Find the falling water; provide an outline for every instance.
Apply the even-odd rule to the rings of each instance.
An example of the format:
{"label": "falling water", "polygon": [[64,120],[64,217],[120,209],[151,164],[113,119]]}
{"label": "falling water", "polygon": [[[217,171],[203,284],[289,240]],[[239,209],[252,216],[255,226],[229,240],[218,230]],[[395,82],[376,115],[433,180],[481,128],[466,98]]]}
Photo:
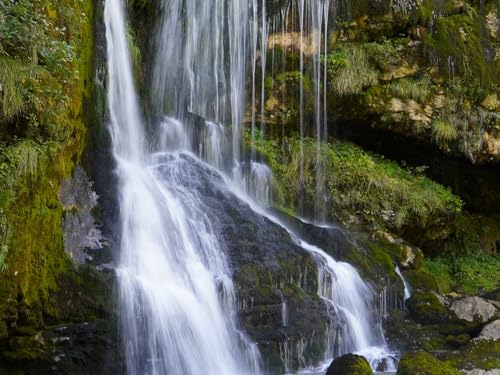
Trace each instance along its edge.
{"label": "falling water", "polygon": [[[182,148],[189,137],[182,130],[182,123],[167,117],[160,123],[158,136],[160,152],[149,154],[132,78],[132,73],[126,37],[124,11],[120,0],[106,0],[105,15],[109,77],[108,95],[111,133],[119,180],[121,223],[121,249],[117,273],[119,280],[123,339],[126,352],[126,365],[129,374],[169,374],[173,375],[224,374],[260,374],[256,349],[237,328],[236,321],[235,293],[221,240],[212,225],[213,220],[203,205],[199,190],[193,189],[192,185],[198,183],[189,172],[191,160],[171,150]],[[196,79],[189,80],[192,91],[197,88]]]}
{"label": "falling water", "polygon": [[[223,241],[202,198],[201,183],[191,165],[199,161],[185,153],[193,152],[220,170],[229,158],[236,181],[260,204],[254,209],[281,225],[278,221],[260,208],[271,204],[271,170],[264,164],[240,159],[240,128],[245,106],[245,79],[252,35],[249,15],[258,13],[247,1],[196,0],[186,3],[181,0],[164,1],[162,5],[152,83],[154,93],[153,106],[160,118],[153,133],[146,137],[133,82],[125,29],[125,16],[120,0],[106,0],[105,16],[109,73],[108,95],[111,133],[119,180],[121,219],[121,249],[118,271],[122,317],[122,329],[128,374],[260,374],[259,357],[256,348],[238,328],[235,290],[231,279]],[[350,264],[336,261],[322,250],[303,241],[290,232],[297,243],[314,258],[318,267],[318,293],[330,311],[330,326],[328,330],[326,360],[348,352],[355,352],[366,356],[374,368],[384,361],[389,369],[393,366],[392,355],[387,352],[380,321],[373,312],[374,293]],[[301,72],[304,68],[305,0],[300,0]],[[203,117],[198,129],[187,128],[184,119],[188,111]],[[282,325],[288,325],[287,304],[282,300]],[[300,356],[306,344],[301,340],[293,352]],[[232,142],[226,141],[227,125],[231,125]],[[301,108],[304,104],[304,83],[301,77]],[[301,139],[304,135],[304,116],[301,112]],[[261,34],[261,49],[268,45],[265,37]],[[289,357],[291,350],[284,347],[284,355]],[[263,20],[261,33],[267,27]]]}
{"label": "falling water", "polygon": [[405,301],[412,297],[411,296],[412,292],[411,293],[411,288],[409,284],[402,274],[398,265],[395,269],[396,274],[400,277],[403,283],[404,287],[404,301]]}

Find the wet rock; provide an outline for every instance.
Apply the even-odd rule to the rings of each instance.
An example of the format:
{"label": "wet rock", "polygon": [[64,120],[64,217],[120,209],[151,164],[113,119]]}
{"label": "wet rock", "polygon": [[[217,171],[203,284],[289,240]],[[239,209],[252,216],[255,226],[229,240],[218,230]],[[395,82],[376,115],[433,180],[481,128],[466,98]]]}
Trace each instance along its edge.
{"label": "wet rock", "polygon": [[331,364],[328,369],[326,375],[369,375],[374,374],[369,364],[365,358],[361,356],[353,354],[347,354],[335,359]]}
{"label": "wet rock", "polygon": [[86,173],[82,167],[77,166],[74,171],[73,177],[62,182],[59,192],[59,200],[65,212],[63,227],[64,248],[66,252],[76,264],[84,264],[90,257],[87,253],[87,249],[96,250],[103,248],[104,239],[100,229],[96,223],[91,211],[98,205],[98,195],[93,191],[93,187]]}
{"label": "wet rock", "polygon": [[479,336],[476,340],[500,340],[500,319],[492,322],[483,327]]}
{"label": "wet rock", "polygon": [[459,375],[459,372],[455,369],[447,364],[439,360],[430,354],[425,352],[414,352],[410,353],[405,353],[401,359],[397,371],[397,375]]}
{"label": "wet rock", "polygon": [[490,321],[498,315],[497,308],[496,310],[495,306],[484,299],[479,297],[466,297],[466,298],[456,301],[451,304],[451,309],[457,316],[460,319],[470,322],[486,323]]}

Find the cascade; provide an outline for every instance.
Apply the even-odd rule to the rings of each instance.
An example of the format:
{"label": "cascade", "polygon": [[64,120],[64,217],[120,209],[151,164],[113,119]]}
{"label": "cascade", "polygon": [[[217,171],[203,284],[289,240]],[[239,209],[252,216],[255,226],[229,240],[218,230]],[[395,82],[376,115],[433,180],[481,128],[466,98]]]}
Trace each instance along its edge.
{"label": "cascade", "polygon": [[[108,94],[110,121],[109,125],[119,180],[121,223],[120,252],[117,271],[119,283],[123,342],[125,348],[127,372],[131,374],[170,374],[174,375],[223,374],[260,374],[257,348],[237,328],[235,291],[231,279],[222,241],[213,227],[211,218],[207,214],[198,191],[190,187],[197,182],[189,172],[190,164],[181,152],[187,147],[190,138],[179,121],[171,118],[163,119],[159,127],[159,136],[153,135],[152,139],[160,138],[157,153],[149,153],[134,86],[125,29],[125,14],[120,0],[107,0],[105,4],[105,18],[109,75]],[[209,153],[218,148],[216,126],[207,122]],[[197,77],[187,74],[189,98],[193,92],[200,89]],[[207,107],[191,101],[190,106],[203,109]]]}
{"label": "cascade", "polygon": [[[255,129],[255,93],[258,17],[257,2],[233,1],[225,9],[223,0],[194,0],[185,6],[183,0],[170,0],[163,3],[158,28],[151,86],[155,95],[151,100],[159,120],[151,134],[146,134],[134,86],[125,29],[125,14],[120,0],[106,0],[105,15],[109,76],[108,95],[111,132],[119,182],[121,218],[121,248],[118,271],[122,317],[122,330],[128,374],[261,374],[259,354],[255,346],[238,328],[236,295],[221,235],[203,202],[199,180],[191,163],[202,163],[189,155],[193,153],[222,172],[230,173],[235,183],[256,199],[239,196],[260,214],[286,229],[297,244],[313,257],[318,268],[318,293],[330,312],[327,330],[325,361],[351,351],[366,356],[373,368],[394,369],[394,357],[387,349],[379,318],[374,312],[374,292],[351,265],[336,261],[324,251],[302,240],[264,209],[271,204],[271,171],[266,164],[240,159],[240,129],[246,101],[245,83],[249,62],[252,67],[252,134]],[[299,0],[301,65],[303,71],[306,4],[304,0]],[[305,366],[304,352],[305,342],[295,342],[293,350],[284,345],[281,352],[286,359],[294,352]],[[266,49],[269,26],[265,17],[265,0],[261,10],[261,48]],[[321,23],[327,33],[327,3],[319,2],[325,15],[317,17],[319,45],[323,45]],[[322,110],[319,78],[324,74],[318,62],[315,69],[318,80],[315,91],[318,113]],[[288,325],[287,304],[282,300],[282,326]],[[186,120],[188,111],[199,117],[195,127]],[[262,80],[265,74],[265,58],[261,50]],[[304,83],[301,77],[301,107],[304,103]],[[304,136],[304,118],[301,112],[301,140]],[[321,133],[321,114],[316,126]],[[261,92],[262,103],[266,93]]]}

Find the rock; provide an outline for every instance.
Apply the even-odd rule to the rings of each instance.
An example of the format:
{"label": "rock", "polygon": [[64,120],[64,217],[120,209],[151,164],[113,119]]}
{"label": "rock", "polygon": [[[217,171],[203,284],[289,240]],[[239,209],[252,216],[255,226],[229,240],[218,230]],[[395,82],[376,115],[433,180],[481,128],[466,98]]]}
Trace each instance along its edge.
{"label": "rock", "polygon": [[465,375],[500,375],[500,369],[486,370],[478,369],[475,369],[471,370],[464,370],[460,372]]}
{"label": "rock", "polygon": [[367,375],[374,374],[369,364],[365,358],[361,356],[353,354],[347,354],[335,359],[331,364],[328,369],[326,375]]}
{"label": "rock", "polygon": [[466,297],[466,298],[456,301],[451,304],[451,309],[457,316],[460,319],[470,322],[486,323],[490,321],[495,318],[498,314],[497,310],[494,305],[488,302],[484,299],[479,297]]}
{"label": "rock", "polygon": [[498,302],[500,302],[500,288],[496,289],[483,295],[481,296],[486,299],[491,300]]}
{"label": "rock", "polygon": [[483,327],[479,336],[476,340],[500,340],[500,319],[498,319],[490,323]]}
{"label": "rock", "polygon": [[430,354],[425,352],[414,352],[412,353],[405,353],[401,359],[397,371],[397,375],[459,375],[459,372],[454,368],[436,358]]}
{"label": "rock", "polygon": [[411,246],[407,244],[403,244],[399,247],[401,247],[402,252],[406,257],[400,262],[400,266],[404,269],[419,268],[423,258],[423,253],[419,248]]}
{"label": "rock", "polygon": [[415,292],[411,298],[406,303],[412,315],[416,321],[425,324],[440,323],[447,320],[449,316],[447,309],[437,296],[431,292]]}

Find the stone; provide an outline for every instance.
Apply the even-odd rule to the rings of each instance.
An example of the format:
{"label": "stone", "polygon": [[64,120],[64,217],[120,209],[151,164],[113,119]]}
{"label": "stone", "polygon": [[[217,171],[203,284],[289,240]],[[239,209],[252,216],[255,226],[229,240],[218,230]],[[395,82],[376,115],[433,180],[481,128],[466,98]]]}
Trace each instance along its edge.
{"label": "stone", "polygon": [[420,323],[427,324],[439,323],[447,320],[449,315],[447,309],[437,296],[431,292],[415,292],[411,298],[407,301],[407,305],[415,320]]}
{"label": "stone", "polygon": [[474,369],[472,370],[464,370],[463,369],[462,374],[467,375],[500,375],[500,369],[486,370],[478,369]]}
{"label": "stone", "polygon": [[476,340],[500,340],[500,319],[499,319],[490,323],[483,327],[479,336]]}
{"label": "stone", "polygon": [[369,364],[365,358],[361,356],[353,354],[347,354],[337,358],[332,362],[327,371],[326,375],[372,375],[373,372]]}
{"label": "stone", "polygon": [[458,301],[454,301],[451,305],[451,310],[456,314],[458,318],[469,322],[473,322],[486,323],[490,321],[495,318],[498,314],[497,310],[494,305],[488,302],[484,299],[479,297],[467,297]]}

